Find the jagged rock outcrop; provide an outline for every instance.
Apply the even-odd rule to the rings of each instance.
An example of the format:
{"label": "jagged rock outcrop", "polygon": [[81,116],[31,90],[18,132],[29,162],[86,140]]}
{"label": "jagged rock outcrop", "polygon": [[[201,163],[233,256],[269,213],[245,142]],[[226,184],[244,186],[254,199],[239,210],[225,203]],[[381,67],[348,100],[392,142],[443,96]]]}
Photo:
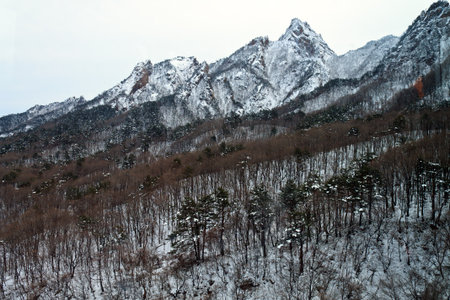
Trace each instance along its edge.
{"label": "jagged rock outcrop", "polygon": [[[413,86],[415,82],[425,77],[429,78],[429,96],[421,101],[430,105],[450,100],[448,74],[449,65],[448,61],[450,52],[450,12],[449,3],[445,1],[438,1],[432,5],[418,17],[400,38],[398,42],[389,50],[374,69],[365,73],[360,79],[343,81],[338,79],[330,83],[327,89],[323,89],[300,101],[300,108],[305,114],[320,110],[337,103],[347,96],[346,103],[354,106],[358,104],[359,114],[365,114],[373,112],[381,112],[387,110],[394,105],[399,105],[398,93]],[[400,105],[407,105],[401,101]]]}

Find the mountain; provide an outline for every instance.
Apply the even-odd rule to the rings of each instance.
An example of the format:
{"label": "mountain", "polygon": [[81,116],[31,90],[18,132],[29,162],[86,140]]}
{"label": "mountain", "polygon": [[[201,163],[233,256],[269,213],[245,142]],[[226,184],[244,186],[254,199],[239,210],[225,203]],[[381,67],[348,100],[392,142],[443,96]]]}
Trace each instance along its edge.
{"label": "mountain", "polygon": [[198,62],[195,58],[179,57],[153,65],[149,61],[137,65],[130,76],[121,83],[92,100],[88,108],[98,105],[109,105],[120,110],[125,110],[143,103],[157,101],[170,97],[174,101],[169,105],[163,105],[160,111],[159,119],[162,124],[172,128],[186,124],[195,120],[227,116],[233,113],[240,115],[254,113],[266,109],[271,109],[291,100],[297,95],[310,92],[329,80],[326,62],[335,55],[319,35],[314,32],[307,23],[294,19],[287,30],[278,41],[271,42],[266,38],[257,38],[228,57],[210,65]]}
{"label": "mountain", "polygon": [[[85,109],[89,109],[100,105],[107,105],[114,108],[119,111],[126,111],[131,108],[147,102],[154,102],[158,101],[161,105],[159,112],[158,119],[164,126],[171,127],[176,127],[198,119],[212,118],[217,116],[218,109],[210,83],[208,72],[208,66],[205,62],[200,63],[193,57],[176,57],[176,58],[164,61],[154,65],[149,61],[137,65],[129,77],[111,89],[98,96],[86,105]],[[170,100],[166,104],[162,99]]]}
{"label": "mountain", "polygon": [[220,104],[222,115],[227,115],[233,111],[240,115],[257,112],[266,109],[271,109],[291,100],[297,95],[310,92],[329,80],[328,70],[325,63],[335,54],[323,40],[321,36],[314,32],[307,23],[304,23],[297,19],[293,19],[289,27],[279,40],[272,42],[265,38],[256,38],[247,45],[234,53],[229,57],[212,64],[210,70],[216,97]]}
{"label": "mountain", "polygon": [[426,74],[434,64],[441,64],[447,58],[450,53],[450,12],[449,3],[445,1],[433,3],[427,11],[423,11],[409,27],[392,50],[384,57],[379,66],[376,73],[380,76],[390,74],[394,74],[390,76],[400,76],[400,73],[407,83],[408,82]]}
{"label": "mountain", "polygon": [[19,132],[23,132],[37,127],[48,121],[53,120],[63,115],[67,114],[76,109],[87,101],[82,97],[78,98],[72,97],[62,102],[56,102],[46,105],[37,105],[31,108],[24,113],[8,115],[0,118],[0,137],[4,137],[12,135]]}
{"label": "mountain", "polygon": [[[227,116],[231,114],[245,115],[277,107],[292,100],[295,96],[308,93],[327,82],[336,75],[335,65],[347,65],[344,59],[339,59],[318,34],[313,31],[309,25],[294,18],[286,31],[277,41],[270,41],[265,37],[256,38],[233,54],[210,65],[198,62],[195,58],[177,57],[154,65],[149,61],[140,63],[135,67],[130,76],[117,85],[101,94],[81,107],[87,110],[100,105],[107,105],[119,111],[124,111],[147,102],[154,102],[163,99],[173,99],[173,104],[163,105],[158,118],[162,125],[172,128],[183,125],[196,120]],[[6,136],[16,127],[16,132],[23,131],[32,116],[25,114],[0,118],[0,133]],[[374,41],[371,46],[367,46],[360,50],[356,50],[357,55],[364,58],[364,70],[371,68],[383,52],[373,55],[378,49]],[[73,110],[70,102],[58,104],[60,108],[67,106],[60,114],[55,113],[52,118],[46,117],[47,122]],[[350,52],[344,56],[348,59],[355,56]],[[352,76],[350,70],[343,77]]]}
{"label": "mountain", "polygon": [[344,79],[359,78],[376,67],[384,57],[398,42],[400,38],[390,35],[377,40],[368,42],[366,45],[356,50],[352,50],[340,56],[335,56],[329,61],[328,66],[330,73],[330,77],[333,79],[339,78]]}
{"label": "mountain", "polygon": [[[360,116],[370,113],[384,112],[397,105],[403,106],[417,104],[436,105],[450,100],[448,75],[449,64],[450,12],[449,3],[445,1],[439,1],[430,6],[428,10],[421,13],[400,38],[396,44],[388,50],[373,70],[365,73],[362,77],[351,80],[335,79],[327,83],[325,87],[319,89],[310,94],[298,99],[296,107],[306,114],[322,110],[335,105],[350,105],[353,111]],[[408,95],[409,99],[403,99],[406,94],[411,93],[411,88],[418,82],[426,85],[427,95],[422,95],[413,101]]]}
{"label": "mountain", "polygon": [[429,74],[437,87],[433,91],[433,99],[428,99],[428,101],[447,101],[450,99],[449,88],[448,60],[450,55],[450,10],[449,3],[445,1],[439,1],[430,6],[428,10],[421,13],[403,35],[398,43],[384,58],[376,69],[375,76],[379,77],[383,77],[401,87],[411,84],[420,78],[424,78]]}
{"label": "mountain", "polygon": [[[404,105],[404,96],[415,83],[422,80],[425,85],[425,94],[412,102],[433,105],[448,101],[449,14],[449,2],[441,1],[434,4],[419,16],[400,38],[387,36],[338,57],[308,24],[297,19],[293,19],[283,35],[275,42],[259,36],[229,56],[209,65],[192,57],[178,57],[153,64],[149,61],[139,63],[125,80],[89,101],[74,99],[47,107],[42,113],[34,114],[35,108],[22,114],[0,118],[0,135],[6,136],[34,128],[48,121],[65,124],[57,128],[73,127],[72,133],[83,127],[83,136],[102,131],[100,143],[118,142],[132,131],[133,135],[146,132],[153,136],[153,131],[164,132],[201,121],[236,116],[244,117],[275,110],[280,116],[305,115],[339,106],[348,118],[386,111],[397,105]],[[74,119],[86,122],[75,126],[64,123]],[[106,117],[118,120],[108,122],[115,126],[106,125]],[[94,132],[93,124],[98,127]]]}

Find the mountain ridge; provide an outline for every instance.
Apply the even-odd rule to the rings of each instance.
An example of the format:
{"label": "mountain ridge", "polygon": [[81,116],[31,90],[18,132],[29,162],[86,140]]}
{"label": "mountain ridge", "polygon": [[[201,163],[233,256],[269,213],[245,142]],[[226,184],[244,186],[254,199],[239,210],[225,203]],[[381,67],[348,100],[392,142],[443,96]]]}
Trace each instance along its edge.
{"label": "mountain ridge", "polygon": [[[173,107],[162,104],[158,117],[159,122],[170,129],[198,120],[225,117],[235,114],[246,115],[276,108],[315,91],[334,79],[360,79],[360,86],[367,86],[383,77],[390,77],[391,82],[383,86],[384,90],[398,91],[411,85],[418,77],[426,74],[432,65],[443,61],[448,56],[449,48],[448,3],[440,0],[421,13],[400,38],[389,36],[368,43],[362,47],[339,56],[333,52],[322,38],[307,23],[295,18],[291,20],[290,25],[277,41],[271,41],[266,37],[257,37],[230,55],[211,64],[200,62],[194,57],[177,57],[154,64],[149,60],[137,64],[129,76],[120,83],[91,100],[76,106],[76,109],[90,109],[100,105],[109,105],[120,113],[148,102],[156,102],[167,97],[173,97]],[[50,106],[45,119],[31,123],[26,115],[15,119],[16,124],[15,129],[6,125],[11,116],[0,117],[0,133],[3,137],[41,125],[46,122],[57,118],[62,114],[57,112],[53,114]],[[340,87],[340,92],[328,91],[327,95],[333,94],[333,97],[319,96],[303,104],[302,112],[308,113],[325,108],[347,94],[356,92],[354,87]],[[370,96],[376,110],[389,105],[389,97],[384,91],[378,96]],[[449,85],[444,85],[441,89],[444,100],[448,98],[446,91]],[[439,54],[432,46],[439,43]],[[394,73],[401,70],[397,75],[388,74],[392,69]],[[403,76],[402,80],[398,80],[395,76]],[[429,31],[433,35],[426,38]]]}
{"label": "mountain ridge", "polygon": [[46,122],[68,113],[87,102],[82,96],[80,97],[71,97],[62,102],[56,102],[45,105],[36,105],[22,113],[6,115],[6,116],[0,118],[0,138],[9,136],[19,132],[27,131]]}

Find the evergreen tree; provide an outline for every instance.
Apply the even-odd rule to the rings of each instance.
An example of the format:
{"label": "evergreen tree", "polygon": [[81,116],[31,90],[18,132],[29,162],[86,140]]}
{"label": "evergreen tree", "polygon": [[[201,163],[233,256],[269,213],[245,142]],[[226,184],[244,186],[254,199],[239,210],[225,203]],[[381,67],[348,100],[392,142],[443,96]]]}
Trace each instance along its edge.
{"label": "evergreen tree", "polygon": [[266,233],[269,228],[271,220],[273,214],[272,207],[272,201],[268,194],[268,193],[264,186],[260,185],[254,188],[251,192],[250,198],[247,207],[247,212],[248,218],[252,224],[253,228],[259,235],[262,249],[263,253],[263,257],[267,257],[266,238]]}
{"label": "evergreen tree", "polygon": [[229,196],[227,191],[221,187],[220,187],[215,191],[214,195],[215,199],[215,204],[220,225],[220,238],[219,242],[220,248],[220,255],[224,256],[224,241],[223,237],[225,228],[225,219],[227,212],[228,207],[230,206],[230,201],[229,203],[228,196]]}
{"label": "evergreen tree", "polygon": [[287,219],[286,234],[286,240],[289,246],[292,258],[293,254],[293,245],[298,245],[299,255],[299,272],[303,273],[304,268],[303,255],[303,246],[306,230],[310,223],[310,214],[307,208],[306,201],[310,192],[306,184],[299,187],[291,180],[288,180],[285,186],[282,188],[280,198],[286,210]]}

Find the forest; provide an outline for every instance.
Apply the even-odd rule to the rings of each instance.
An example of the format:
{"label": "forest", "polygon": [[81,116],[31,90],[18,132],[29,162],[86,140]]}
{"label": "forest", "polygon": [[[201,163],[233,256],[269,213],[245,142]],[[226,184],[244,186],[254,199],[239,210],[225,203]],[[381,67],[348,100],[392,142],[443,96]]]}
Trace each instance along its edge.
{"label": "forest", "polygon": [[[181,136],[166,155],[155,154],[152,149],[166,147],[166,142],[148,146],[137,136],[89,156],[67,155],[65,159],[56,160],[50,155],[37,154],[32,146],[26,151],[5,153],[0,156],[0,298],[15,299],[322,299],[443,299],[449,298],[450,248],[448,107],[397,111],[350,120],[337,120],[316,125],[307,129],[279,119],[223,120],[203,124]],[[185,151],[196,140],[201,140],[199,150]]]}

